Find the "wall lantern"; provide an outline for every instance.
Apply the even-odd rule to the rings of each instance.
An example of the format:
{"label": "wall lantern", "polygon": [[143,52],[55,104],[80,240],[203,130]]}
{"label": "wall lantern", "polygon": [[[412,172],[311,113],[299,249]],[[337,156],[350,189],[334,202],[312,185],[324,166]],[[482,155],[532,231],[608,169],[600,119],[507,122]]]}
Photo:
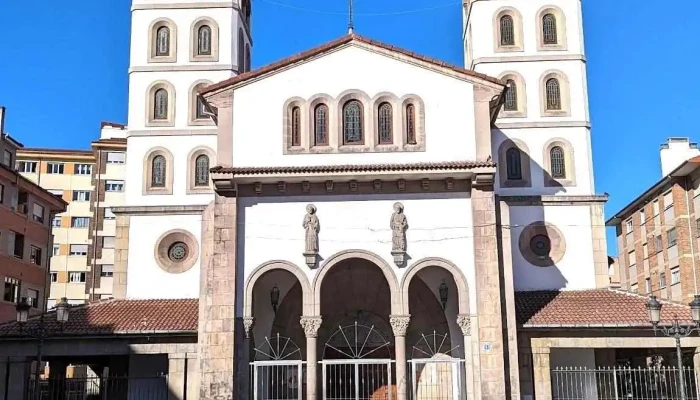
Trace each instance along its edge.
{"label": "wall lantern", "polygon": [[280,294],[278,287],[275,284],[271,290],[270,293],[270,297],[271,305],[273,309],[274,313],[275,311],[276,313],[279,302],[279,298]]}
{"label": "wall lantern", "polygon": [[448,288],[444,280],[443,281],[439,287],[439,293],[442,306],[443,310],[445,310],[448,297]]}

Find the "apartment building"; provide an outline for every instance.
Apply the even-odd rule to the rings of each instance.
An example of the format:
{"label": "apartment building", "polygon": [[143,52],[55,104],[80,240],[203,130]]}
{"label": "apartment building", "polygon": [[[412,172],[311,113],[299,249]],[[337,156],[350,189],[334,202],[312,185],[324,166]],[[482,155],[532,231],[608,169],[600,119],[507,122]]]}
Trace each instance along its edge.
{"label": "apartment building", "polygon": [[46,290],[49,279],[47,271],[49,252],[53,245],[51,222],[56,214],[66,210],[67,203],[17,173],[14,167],[17,151],[22,148],[21,144],[3,132],[5,109],[0,106],[0,152],[2,159],[0,165],[0,277],[3,287],[3,296],[0,300],[0,321],[14,320],[16,316],[15,304],[25,297],[37,313],[46,307]]}
{"label": "apartment building", "polygon": [[663,177],[607,221],[606,225],[616,227],[620,283],[621,289],[646,294],[654,294],[663,299],[685,302],[692,300],[694,294],[700,293],[700,245],[698,241],[700,234],[700,152],[696,143],[691,143],[688,138],[671,138],[661,146],[660,158]]}
{"label": "apartment building", "polygon": [[58,215],[51,221],[54,237],[50,267],[51,286],[48,301],[49,309],[60,299],[65,296],[71,304],[82,304],[87,301],[111,297],[114,255],[115,218],[109,207],[123,204],[125,156],[126,142],[123,125],[102,123],[100,139],[92,143],[92,150],[24,148],[17,152],[17,170],[25,177],[66,201],[69,205],[66,211]]}

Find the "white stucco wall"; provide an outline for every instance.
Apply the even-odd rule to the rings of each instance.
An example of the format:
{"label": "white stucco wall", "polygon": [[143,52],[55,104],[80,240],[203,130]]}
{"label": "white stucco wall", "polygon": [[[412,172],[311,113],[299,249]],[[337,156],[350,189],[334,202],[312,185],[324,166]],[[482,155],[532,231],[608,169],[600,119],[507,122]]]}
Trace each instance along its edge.
{"label": "white stucco wall", "polygon": [[[510,207],[511,242],[514,285],[516,290],[592,289],[596,287],[593,254],[591,227],[590,206],[544,206]],[[519,237],[524,227],[535,221],[546,221],[556,226],[562,233],[566,242],[566,250],[562,259],[553,266],[547,267],[541,267],[532,265],[524,258],[519,250]]]}
{"label": "white stucco wall", "polygon": [[[400,201],[404,206],[409,225],[407,234],[409,259],[408,266],[425,257],[439,257],[449,260],[462,270],[471,289],[469,295],[471,311],[476,312],[474,260],[471,201],[466,193],[441,194],[415,194],[399,196],[368,195],[362,198],[341,196],[320,196],[313,199],[299,197],[277,198],[243,198],[239,200],[239,214],[243,231],[239,232],[238,261],[244,272],[239,292],[239,313],[242,309],[243,284],[254,270],[263,263],[273,260],[284,260],[294,263],[304,271],[311,282],[319,270],[312,270],[306,266],[303,255],[305,242],[302,224],[306,212],[304,207],[311,202],[316,206],[321,226],[320,237],[320,256],[325,259],[343,250],[356,249],[369,251],[378,255],[390,265],[399,282],[406,270],[395,266],[391,253],[391,232],[389,224],[395,202]],[[288,290],[278,282],[282,295]],[[456,297],[456,288],[452,288],[452,292]]]}
{"label": "white stucco wall", "polygon": [[[199,296],[200,261],[201,257],[201,223],[202,219],[200,215],[163,215],[159,216],[130,216],[130,229],[127,280],[127,298],[195,298]],[[185,230],[192,234],[200,244],[199,257],[192,268],[185,272],[178,274],[170,274],[159,267],[154,258],[157,240],[165,233],[174,229]]]}
{"label": "white stucco wall", "polygon": [[[237,89],[234,93],[233,140],[233,162],[235,166],[271,166],[361,164],[389,162],[405,162],[471,160],[475,159],[473,100],[473,84],[375,53],[356,46],[350,46],[330,53],[313,61],[302,64]],[[334,98],[351,88],[363,91],[371,98],[382,92],[390,92],[400,98],[410,93],[419,96],[425,104],[426,152],[405,152],[287,155],[283,155],[283,110],[285,102],[294,97],[308,99],[317,94],[324,93]],[[394,112],[395,119],[401,114]]]}

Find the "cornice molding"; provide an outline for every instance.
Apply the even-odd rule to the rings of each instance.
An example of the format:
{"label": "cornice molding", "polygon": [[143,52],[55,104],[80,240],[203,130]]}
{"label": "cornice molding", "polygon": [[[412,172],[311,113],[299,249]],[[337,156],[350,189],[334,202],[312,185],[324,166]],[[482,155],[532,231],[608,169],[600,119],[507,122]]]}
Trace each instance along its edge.
{"label": "cornice molding", "polygon": [[521,196],[500,196],[499,194],[498,199],[505,202],[511,206],[523,206],[544,205],[559,206],[582,205],[595,205],[604,204],[609,199],[608,195],[543,195]]}
{"label": "cornice molding", "polygon": [[175,65],[164,65],[162,64],[146,66],[133,66],[129,68],[129,74],[136,72],[172,72],[195,71],[230,71],[235,72],[234,66],[231,64],[222,64],[200,63],[195,63],[191,65],[183,65],[179,64]]}
{"label": "cornice molding", "polygon": [[174,9],[191,9],[214,8],[231,8],[238,9],[238,1],[226,1],[224,2],[189,2],[169,3],[147,4],[138,4],[132,5],[131,10],[132,12],[138,10],[151,10]]}
{"label": "cornice molding", "polygon": [[172,205],[170,206],[120,206],[112,207],[111,211],[116,214],[137,215],[200,215],[208,205]]}
{"label": "cornice molding", "polygon": [[591,125],[589,121],[582,121],[543,121],[521,122],[514,122],[496,121],[495,127],[499,129],[506,129],[545,128],[566,128],[581,127],[590,129]]}

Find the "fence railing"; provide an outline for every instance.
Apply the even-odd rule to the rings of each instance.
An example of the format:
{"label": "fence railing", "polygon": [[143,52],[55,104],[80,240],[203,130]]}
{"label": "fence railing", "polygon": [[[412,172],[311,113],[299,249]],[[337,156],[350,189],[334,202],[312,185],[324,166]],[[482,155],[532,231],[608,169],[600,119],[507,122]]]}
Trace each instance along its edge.
{"label": "fence railing", "polygon": [[669,367],[630,368],[622,367],[615,367],[591,369],[585,368],[570,367],[553,369],[551,373],[552,399],[557,400],[681,400],[681,376],[683,379],[687,400],[698,400],[698,386],[697,377],[693,368],[685,368],[681,369]]}
{"label": "fence railing", "polygon": [[168,400],[168,389],[167,374],[153,377],[138,377],[122,376],[70,378],[59,378],[39,379],[39,395],[37,396],[34,378],[28,381],[26,400]]}
{"label": "fence railing", "polygon": [[425,359],[414,359],[408,361],[408,377],[407,394],[409,400],[467,400],[465,376],[465,361],[461,359],[451,358],[427,358]]}

